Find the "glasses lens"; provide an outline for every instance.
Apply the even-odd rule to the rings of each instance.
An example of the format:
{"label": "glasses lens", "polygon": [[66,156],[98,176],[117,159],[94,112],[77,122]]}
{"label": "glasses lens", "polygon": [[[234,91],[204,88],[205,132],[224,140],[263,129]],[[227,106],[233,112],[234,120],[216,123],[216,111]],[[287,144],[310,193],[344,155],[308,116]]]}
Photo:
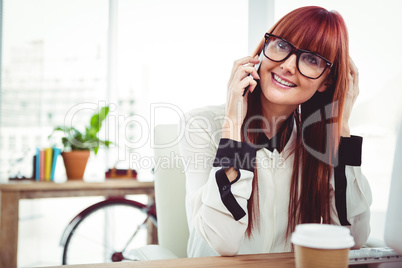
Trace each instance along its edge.
{"label": "glasses lens", "polygon": [[292,46],[287,42],[283,40],[276,37],[270,36],[267,41],[264,52],[265,56],[272,60],[276,61],[280,61],[286,58],[292,50]]}
{"label": "glasses lens", "polygon": [[[301,74],[310,78],[315,79],[321,76],[324,71],[326,67],[326,61],[321,57],[311,53],[307,52],[302,52],[299,57],[298,64],[298,68]],[[291,44],[284,40],[274,36],[269,35],[264,48],[264,52],[265,56],[271,60],[279,62],[284,60],[293,50],[300,51],[295,49]]]}
{"label": "glasses lens", "polygon": [[302,74],[309,77],[313,78],[317,78],[322,74],[325,69],[326,65],[326,62],[321,58],[311,53],[303,53],[300,55],[299,62],[299,69]]}

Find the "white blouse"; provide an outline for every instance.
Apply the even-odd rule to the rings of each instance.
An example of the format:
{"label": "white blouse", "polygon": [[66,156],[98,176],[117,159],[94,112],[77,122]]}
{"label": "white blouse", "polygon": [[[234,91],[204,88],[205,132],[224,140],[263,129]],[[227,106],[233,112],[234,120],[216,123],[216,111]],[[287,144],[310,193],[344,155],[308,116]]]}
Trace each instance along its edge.
{"label": "white blouse", "polygon": [[[181,122],[181,127],[185,129],[183,138],[180,142],[180,151],[184,161],[186,170],[186,209],[189,228],[188,257],[214,256],[218,255],[229,256],[239,254],[246,254],[280,252],[286,252],[291,251],[290,238],[286,239],[290,183],[293,166],[294,156],[290,152],[296,137],[296,131],[295,127],[284,149],[279,153],[276,148],[272,152],[265,148],[259,149],[256,154],[256,159],[258,176],[259,194],[260,228],[253,230],[252,237],[248,238],[245,234],[248,224],[248,215],[234,215],[229,203],[224,204],[222,195],[229,191],[235,199],[234,205],[239,206],[247,214],[247,202],[250,197],[252,188],[253,172],[245,169],[239,169],[239,178],[228,185],[223,185],[218,182],[217,175],[222,168],[213,165],[222,135],[222,126],[224,119],[225,106],[212,106],[193,110],[186,114],[185,120]],[[361,247],[367,240],[370,230],[369,222],[370,214],[369,208],[372,201],[370,187],[359,166],[345,165],[345,173],[347,185],[346,192],[346,216],[352,234],[355,240],[355,248]],[[333,224],[341,225],[335,203],[334,191],[335,187],[334,176],[332,171],[331,183],[331,220]]]}

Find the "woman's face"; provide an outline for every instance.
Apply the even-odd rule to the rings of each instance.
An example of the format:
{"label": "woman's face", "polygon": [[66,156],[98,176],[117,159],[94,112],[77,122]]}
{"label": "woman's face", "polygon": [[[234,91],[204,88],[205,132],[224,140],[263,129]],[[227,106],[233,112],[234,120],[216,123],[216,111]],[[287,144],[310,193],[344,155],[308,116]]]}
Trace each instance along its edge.
{"label": "woman's face", "polygon": [[270,60],[264,56],[260,66],[260,83],[262,91],[262,103],[264,106],[264,101],[267,102],[279,105],[287,105],[292,110],[296,109],[298,105],[305,102],[311,98],[317,90],[318,91],[322,92],[326,90],[325,82],[329,72],[328,68],[321,77],[317,79],[311,79],[304,76],[298,71],[296,64],[296,55],[292,54],[286,61],[280,62],[275,62]]}

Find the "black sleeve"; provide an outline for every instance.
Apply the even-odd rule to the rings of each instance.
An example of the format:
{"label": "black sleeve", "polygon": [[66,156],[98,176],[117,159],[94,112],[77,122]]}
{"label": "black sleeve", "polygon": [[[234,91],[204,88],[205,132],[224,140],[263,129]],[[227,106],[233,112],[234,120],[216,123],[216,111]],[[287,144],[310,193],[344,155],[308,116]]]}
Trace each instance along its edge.
{"label": "black sleeve", "polygon": [[[244,142],[239,142],[229,139],[221,139],[213,166],[216,167],[223,167],[216,172],[215,177],[219,190],[222,202],[232,215],[236,221],[244,217],[246,213],[237,202],[231,191],[231,185],[239,180],[241,173],[240,169],[242,169],[254,172],[254,166],[256,154],[256,149],[249,144]],[[238,173],[237,177],[234,181],[230,182],[225,173],[225,168],[234,167]]]}
{"label": "black sleeve", "polygon": [[361,166],[362,141],[362,137],[356,136],[352,136],[348,138],[341,137],[338,156],[339,158],[339,163],[334,169],[335,191],[335,203],[338,215],[341,225],[349,226],[350,224],[347,219],[346,188],[347,190],[347,180],[345,172],[345,165],[356,166]]}
{"label": "black sleeve", "polygon": [[339,148],[339,156],[338,154],[340,164],[354,166],[360,166],[361,164],[362,144],[363,138],[359,136],[352,136],[347,138],[343,137],[342,136],[340,141]]}
{"label": "black sleeve", "polygon": [[237,169],[244,169],[249,171],[254,172],[254,166],[256,155],[256,149],[252,145],[245,142],[240,142],[229,139],[223,138],[220,141],[218,149],[213,165],[215,167],[221,167],[226,168],[233,167]]}
{"label": "black sleeve", "polygon": [[[226,175],[225,170],[223,167],[222,169],[218,170],[215,175],[217,184],[218,185],[221,198],[222,202],[232,215],[237,222],[239,220],[246,215],[246,213],[238,203],[233,195],[231,191],[231,184]],[[238,175],[236,179],[236,181],[239,179],[240,175],[240,171],[238,169]]]}

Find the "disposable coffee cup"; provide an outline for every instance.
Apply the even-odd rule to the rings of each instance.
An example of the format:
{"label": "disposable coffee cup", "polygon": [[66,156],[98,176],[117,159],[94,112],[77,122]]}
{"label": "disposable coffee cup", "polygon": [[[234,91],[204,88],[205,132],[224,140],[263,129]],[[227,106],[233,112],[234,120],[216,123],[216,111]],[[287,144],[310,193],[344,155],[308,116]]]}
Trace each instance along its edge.
{"label": "disposable coffee cup", "polygon": [[295,232],[291,235],[291,241],[294,245],[295,251],[296,268],[317,268],[321,267],[326,268],[348,268],[348,261],[349,249],[354,246],[354,239],[350,234],[350,230],[346,227],[324,224],[301,224],[296,226]]}

